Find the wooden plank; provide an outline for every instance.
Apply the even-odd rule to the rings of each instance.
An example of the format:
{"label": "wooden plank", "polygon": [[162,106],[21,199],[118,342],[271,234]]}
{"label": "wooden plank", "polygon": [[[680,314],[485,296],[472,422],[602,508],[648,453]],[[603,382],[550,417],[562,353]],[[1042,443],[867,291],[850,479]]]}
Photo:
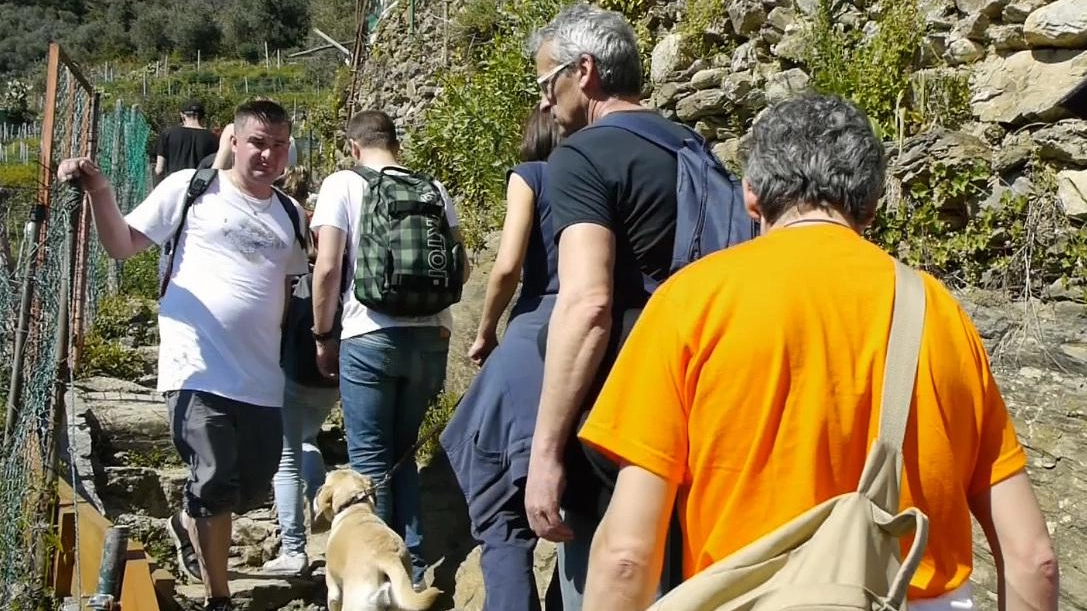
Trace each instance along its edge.
{"label": "wooden plank", "polygon": [[71,594],[75,560],[73,551],[75,547],[75,514],[70,505],[60,507],[57,523],[59,542],[60,546],[55,555],[50,585],[58,597],[63,597]]}
{"label": "wooden plank", "polygon": [[[105,536],[112,523],[99,513],[86,501],[74,493],[66,481],[58,481],[58,495],[60,503],[60,521],[62,525],[65,514],[78,513],[78,529],[79,539],[77,543],[79,584],[72,583],[69,576],[67,592],[57,591],[57,595],[79,596],[85,605],[88,598],[95,593]],[[127,547],[126,564],[122,583],[121,606],[125,611],[160,611],[156,591],[156,582],[152,575],[153,560],[148,557],[142,544],[130,538]],[[57,564],[63,567],[70,557],[74,562],[73,546],[74,532],[67,544],[61,536],[62,553],[58,557],[64,560]],[[53,579],[59,586],[65,573],[58,570]],[[172,591],[172,579],[163,581],[162,586]]]}

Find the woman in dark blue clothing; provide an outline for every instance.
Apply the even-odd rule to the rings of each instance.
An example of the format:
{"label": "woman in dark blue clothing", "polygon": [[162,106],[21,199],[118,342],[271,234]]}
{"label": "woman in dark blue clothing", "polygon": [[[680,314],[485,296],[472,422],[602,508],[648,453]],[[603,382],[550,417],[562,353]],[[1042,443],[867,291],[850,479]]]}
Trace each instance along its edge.
{"label": "woman in dark blue clothing", "polygon": [[[533,570],[533,553],[537,540],[525,516],[523,491],[543,376],[543,361],[536,341],[540,329],[549,320],[558,289],[556,248],[544,180],[545,160],[558,142],[559,134],[550,114],[535,108],[526,123],[520,153],[522,163],[508,173],[507,210],[496,261],[488,283],[480,326],[467,356],[483,367],[464,396],[440,438],[466,499],[474,537],[482,543],[481,561],[485,588],[484,611],[539,611],[540,605]],[[499,319],[513,297],[519,280],[522,288],[513,308],[501,344],[496,336]]]}

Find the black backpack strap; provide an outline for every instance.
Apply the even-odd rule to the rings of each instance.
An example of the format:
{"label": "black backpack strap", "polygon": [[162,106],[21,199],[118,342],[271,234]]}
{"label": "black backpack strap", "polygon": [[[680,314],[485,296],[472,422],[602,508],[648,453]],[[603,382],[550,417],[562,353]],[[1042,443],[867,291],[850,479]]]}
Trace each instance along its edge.
{"label": "black backpack strap", "polygon": [[302,233],[300,216],[296,207],[291,198],[277,188],[272,187],[281,205],[291,221],[295,236],[303,252],[307,251],[306,241]]}
{"label": "black backpack strap", "polygon": [[651,119],[649,113],[644,111],[632,111],[628,112],[613,112],[593,123],[590,127],[600,127],[607,126],[622,129],[638,136],[666,150],[674,155],[681,149],[685,147],[687,140],[695,140],[700,146],[705,147],[704,139],[697,132],[685,125],[678,123],[672,123],[687,132],[687,138],[680,138],[672,132],[666,129],[658,122]]}
{"label": "black backpack strap", "polygon": [[173,237],[164,245],[167,250],[167,261],[159,291],[159,300],[164,296],[171,277],[178,244],[183,231],[188,211],[199,197],[205,193],[211,184],[217,178],[218,170],[211,168],[204,168],[196,171],[190,181],[187,190],[181,213],[181,218]]}
{"label": "black backpack strap", "polygon": [[352,168],[352,170],[361,177],[372,187],[374,183],[381,179],[382,173],[369,167],[361,165],[357,165]]}

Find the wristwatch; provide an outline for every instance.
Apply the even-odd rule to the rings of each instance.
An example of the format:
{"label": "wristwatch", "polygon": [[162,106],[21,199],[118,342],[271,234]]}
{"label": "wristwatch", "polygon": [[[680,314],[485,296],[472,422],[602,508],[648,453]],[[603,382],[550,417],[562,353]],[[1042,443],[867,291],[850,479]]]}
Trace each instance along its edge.
{"label": "wristwatch", "polygon": [[332,330],[322,333],[317,332],[316,329],[311,328],[311,330],[313,337],[316,342],[325,342],[334,339],[335,334]]}

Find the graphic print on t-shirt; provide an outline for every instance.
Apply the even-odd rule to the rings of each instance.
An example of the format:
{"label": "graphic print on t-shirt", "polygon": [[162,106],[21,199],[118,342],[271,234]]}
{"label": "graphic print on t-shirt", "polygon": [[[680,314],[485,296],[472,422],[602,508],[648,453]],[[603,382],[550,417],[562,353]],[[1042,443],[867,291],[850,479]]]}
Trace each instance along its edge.
{"label": "graphic print on t-shirt", "polygon": [[282,240],[268,227],[264,223],[252,218],[246,218],[237,224],[224,226],[224,236],[237,252],[245,255],[248,259],[252,259],[251,255],[255,255],[267,249],[281,249],[286,247]]}

